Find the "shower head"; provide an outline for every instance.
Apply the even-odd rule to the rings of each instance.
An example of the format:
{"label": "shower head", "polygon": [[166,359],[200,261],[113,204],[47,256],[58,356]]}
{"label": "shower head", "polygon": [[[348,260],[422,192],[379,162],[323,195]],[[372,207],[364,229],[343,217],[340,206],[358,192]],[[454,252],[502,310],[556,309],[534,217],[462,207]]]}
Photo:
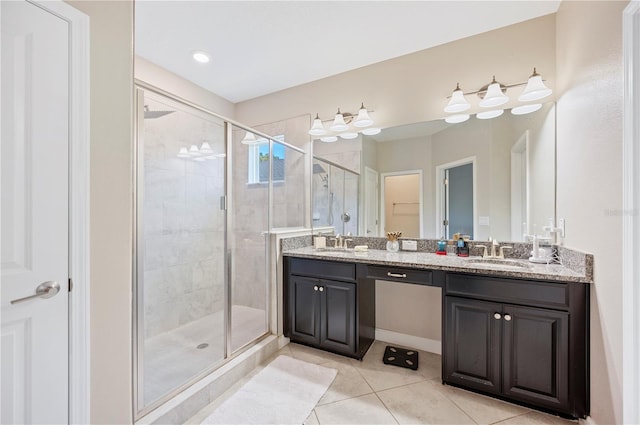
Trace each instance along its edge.
{"label": "shower head", "polygon": [[326,173],[325,169],[319,164],[318,163],[314,163],[313,166],[313,174],[317,174]]}
{"label": "shower head", "polygon": [[171,113],[176,112],[174,111],[153,111],[149,110],[149,106],[145,104],[144,109],[144,119],[153,119],[158,118]]}

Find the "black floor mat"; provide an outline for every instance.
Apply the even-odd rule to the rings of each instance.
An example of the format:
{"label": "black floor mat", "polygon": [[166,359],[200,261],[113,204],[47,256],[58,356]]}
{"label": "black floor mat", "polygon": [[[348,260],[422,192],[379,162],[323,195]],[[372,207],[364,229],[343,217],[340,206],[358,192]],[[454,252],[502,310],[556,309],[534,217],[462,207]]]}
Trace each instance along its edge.
{"label": "black floor mat", "polygon": [[414,370],[418,370],[418,353],[416,350],[406,349],[390,346],[386,346],[385,352],[383,358],[383,363],[408,368]]}

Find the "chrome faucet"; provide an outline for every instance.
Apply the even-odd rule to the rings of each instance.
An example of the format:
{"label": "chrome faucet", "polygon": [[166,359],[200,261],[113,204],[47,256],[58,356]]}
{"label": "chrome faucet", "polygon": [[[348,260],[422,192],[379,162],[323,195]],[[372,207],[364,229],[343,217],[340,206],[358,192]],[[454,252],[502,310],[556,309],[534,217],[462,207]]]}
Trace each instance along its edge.
{"label": "chrome faucet", "polygon": [[[482,257],[486,259],[504,259],[504,250],[513,248],[510,246],[500,246],[497,240],[493,239],[490,247],[490,252],[488,249],[486,245],[474,245],[474,248],[483,248],[483,253]],[[488,256],[488,250],[490,253]]]}

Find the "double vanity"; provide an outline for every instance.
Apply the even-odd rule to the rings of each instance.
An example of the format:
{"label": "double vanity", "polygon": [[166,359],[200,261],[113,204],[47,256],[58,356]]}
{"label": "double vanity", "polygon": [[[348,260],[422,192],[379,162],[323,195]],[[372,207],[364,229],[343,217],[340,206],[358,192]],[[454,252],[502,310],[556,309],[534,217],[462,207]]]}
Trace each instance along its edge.
{"label": "double vanity", "polygon": [[590,256],[583,257],[589,262],[586,268],[567,267],[559,264],[534,264],[522,259],[485,259],[474,257],[439,256],[432,252],[389,252],[382,250],[355,252],[348,250],[317,250],[309,246],[284,250],[284,332],[293,341],[358,359],[362,358],[375,338],[376,280],[442,287],[442,382],[575,418],[588,415],[589,376],[588,371],[589,311]]}

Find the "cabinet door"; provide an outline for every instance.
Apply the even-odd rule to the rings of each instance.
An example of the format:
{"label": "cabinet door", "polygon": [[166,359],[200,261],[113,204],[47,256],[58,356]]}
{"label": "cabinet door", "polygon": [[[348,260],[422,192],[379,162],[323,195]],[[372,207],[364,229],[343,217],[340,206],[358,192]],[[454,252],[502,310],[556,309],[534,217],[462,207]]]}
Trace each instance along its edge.
{"label": "cabinet door", "polygon": [[498,303],[447,296],[445,302],[444,329],[446,334],[443,360],[444,382],[455,383],[487,392],[500,393],[500,369],[502,313],[502,305]]}
{"label": "cabinet door", "polygon": [[569,314],[561,311],[508,305],[504,305],[503,326],[503,393],[509,397],[556,410],[569,410],[568,386],[569,374],[568,366]]}
{"label": "cabinet door", "polygon": [[325,280],[321,280],[321,308],[320,343],[321,347],[334,351],[352,355],[356,353],[356,285],[352,283]]}
{"label": "cabinet door", "polygon": [[289,283],[289,299],[290,325],[291,333],[290,338],[295,341],[312,344],[318,344],[320,331],[320,301],[319,293],[320,281],[317,279],[313,279],[296,276],[290,276]]}

